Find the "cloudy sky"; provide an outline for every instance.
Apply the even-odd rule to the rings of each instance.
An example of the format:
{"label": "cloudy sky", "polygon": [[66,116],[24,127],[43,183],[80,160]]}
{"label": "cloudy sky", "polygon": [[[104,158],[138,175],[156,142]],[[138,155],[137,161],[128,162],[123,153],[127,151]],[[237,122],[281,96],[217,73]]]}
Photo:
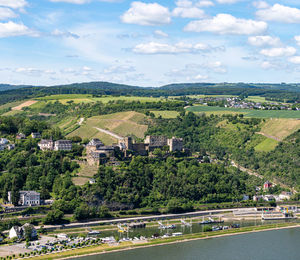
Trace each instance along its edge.
{"label": "cloudy sky", "polygon": [[106,81],[145,86],[158,86],[169,83],[182,82],[300,82],[300,0],[259,1],[237,0],[160,0],[154,1],[102,0],[0,0],[0,83],[46,85],[93,81]]}

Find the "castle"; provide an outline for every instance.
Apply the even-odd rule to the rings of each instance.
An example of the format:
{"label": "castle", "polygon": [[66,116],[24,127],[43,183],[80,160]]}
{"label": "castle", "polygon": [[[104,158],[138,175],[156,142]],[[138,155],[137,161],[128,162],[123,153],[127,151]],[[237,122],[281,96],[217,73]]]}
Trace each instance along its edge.
{"label": "castle", "polygon": [[183,139],[179,138],[173,137],[169,139],[165,136],[152,136],[150,135],[145,138],[144,142],[138,143],[134,142],[133,137],[126,137],[118,142],[120,143],[110,146],[106,146],[98,139],[93,139],[86,145],[87,161],[89,165],[96,164],[103,164],[109,161],[109,159],[112,163],[117,152],[122,152],[124,155],[124,157],[128,157],[130,153],[132,153],[143,156],[147,156],[157,148],[161,149],[165,147],[167,149],[171,152],[179,151],[183,151]]}

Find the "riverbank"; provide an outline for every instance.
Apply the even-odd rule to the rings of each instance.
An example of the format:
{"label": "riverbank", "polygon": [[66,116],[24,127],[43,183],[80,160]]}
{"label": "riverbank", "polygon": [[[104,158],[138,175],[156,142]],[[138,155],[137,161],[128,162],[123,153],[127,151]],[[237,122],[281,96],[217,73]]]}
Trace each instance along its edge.
{"label": "riverbank", "polygon": [[123,251],[139,248],[151,247],[156,246],[185,242],[196,240],[229,236],[266,231],[285,229],[292,228],[299,228],[300,224],[290,223],[284,223],[280,224],[274,224],[252,227],[247,227],[236,229],[224,230],[220,231],[189,234],[177,237],[171,237],[163,239],[156,239],[146,242],[142,242],[138,244],[134,244],[131,242],[127,242],[123,243],[113,246],[106,245],[106,244],[77,249],[70,250],[62,252],[51,254],[47,254],[42,256],[30,257],[35,260],[42,259],[67,259],[80,257],[93,255],[106,254],[104,253]]}

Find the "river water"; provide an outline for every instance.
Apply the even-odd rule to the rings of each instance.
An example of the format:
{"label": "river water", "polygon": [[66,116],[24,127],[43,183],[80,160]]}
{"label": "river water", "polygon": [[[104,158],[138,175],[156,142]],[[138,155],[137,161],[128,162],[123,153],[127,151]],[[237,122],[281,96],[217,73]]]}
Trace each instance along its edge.
{"label": "river water", "polygon": [[230,236],[185,242],[130,250],[83,257],[77,259],[96,260],[170,260],[243,260],[300,260],[300,228],[291,228],[289,229],[276,230]]}

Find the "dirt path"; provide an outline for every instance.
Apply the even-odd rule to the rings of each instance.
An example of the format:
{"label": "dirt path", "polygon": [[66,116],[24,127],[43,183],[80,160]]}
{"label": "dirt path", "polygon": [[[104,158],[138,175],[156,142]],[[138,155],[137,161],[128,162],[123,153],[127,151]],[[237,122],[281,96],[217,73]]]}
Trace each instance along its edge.
{"label": "dirt path", "polygon": [[22,108],[31,106],[32,105],[38,102],[39,101],[32,100],[28,100],[30,101],[27,101],[17,106],[12,108],[12,110],[22,110]]}
{"label": "dirt path", "polygon": [[82,125],[83,121],[84,123],[84,118],[80,118],[79,123],[78,121],[78,125]]}
{"label": "dirt path", "polygon": [[276,137],[269,135],[266,134],[262,132],[258,132],[256,133],[264,136],[268,138],[270,138],[279,142],[282,141],[282,140]]}
{"label": "dirt path", "polygon": [[[249,174],[250,175],[255,176],[261,179],[265,178],[264,177],[256,172],[253,171],[242,166],[241,166],[235,162],[233,161],[231,161],[231,165],[235,167],[240,169],[240,170]],[[295,187],[290,187],[287,185],[282,183],[275,179],[272,179],[272,182],[275,184],[280,186],[284,188],[291,189],[293,193],[297,193],[297,191],[293,188]]]}
{"label": "dirt path", "polygon": [[99,131],[109,135],[113,137],[114,138],[119,139],[117,140],[122,140],[125,138],[118,135],[107,130],[96,127],[93,127]]}

